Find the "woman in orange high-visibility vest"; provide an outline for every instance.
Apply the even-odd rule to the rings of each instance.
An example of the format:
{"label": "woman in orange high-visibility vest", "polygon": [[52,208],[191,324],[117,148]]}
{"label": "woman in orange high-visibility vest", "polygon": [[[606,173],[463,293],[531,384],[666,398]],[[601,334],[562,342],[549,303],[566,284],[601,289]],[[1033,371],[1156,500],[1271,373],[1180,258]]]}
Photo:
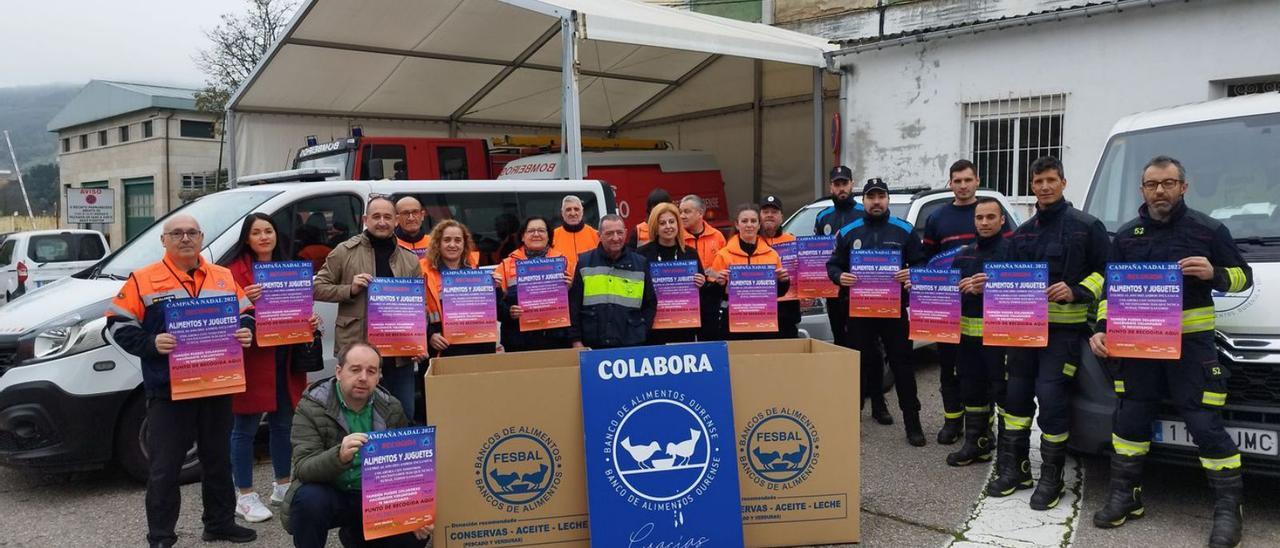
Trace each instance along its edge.
{"label": "woman in orange high-visibility vest", "polygon": [[717,254],[707,272],[707,277],[726,288],[721,305],[720,323],[725,340],[742,339],[778,338],[782,336],[776,323],[772,331],[740,331],[732,323],[729,316],[728,301],[731,267],[737,265],[751,265],[766,264],[774,266],[777,283],[777,297],[785,296],[789,288],[790,282],[787,272],[783,269],[779,255],[759,236],[760,222],[760,209],[754,204],[739,205],[734,215],[735,228],[737,232]]}
{"label": "woman in orange high-visibility vest", "polygon": [[[442,281],[441,271],[476,267],[475,245],[471,234],[465,225],[450,219],[437,223],[429,236],[431,242],[420,262],[424,274],[429,322],[428,327],[428,338],[430,354],[434,357],[496,353],[496,343],[453,344],[443,335],[443,311],[441,299]],[[498,327],[495,321],[493,329]],[[495,309],[497,304],[495,296]]]}

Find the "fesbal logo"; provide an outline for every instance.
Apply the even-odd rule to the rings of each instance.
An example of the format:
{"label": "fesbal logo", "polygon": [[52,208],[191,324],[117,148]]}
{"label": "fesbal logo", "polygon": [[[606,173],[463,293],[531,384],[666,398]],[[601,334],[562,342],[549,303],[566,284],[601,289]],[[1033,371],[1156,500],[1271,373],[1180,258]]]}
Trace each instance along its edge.
{"label": "fesbal logo", "polygon": [[488,504],[496,509],[511,513],[527,512],[543,507],[554,495],[562,481],[562,457],[558,447],[550,435],[538,428],[530,426],[509,426],[489,436],[477,453],[474,466],[474,483]]}
{"label": "fesbal logo", "polygon": [[820,460],[820,438],[818,428],[803,411],[785,407],[773,407],[756,412],[742,429],[738,442],[738,459],[740,467],[757,486],[771,490],[786,490],[803,484],[813,473]]}

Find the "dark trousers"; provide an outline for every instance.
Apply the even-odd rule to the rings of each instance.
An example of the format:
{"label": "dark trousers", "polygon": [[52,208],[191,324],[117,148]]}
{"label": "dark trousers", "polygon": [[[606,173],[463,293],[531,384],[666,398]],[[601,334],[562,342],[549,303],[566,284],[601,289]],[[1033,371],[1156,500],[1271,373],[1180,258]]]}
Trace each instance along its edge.
{"label": "dark trousers", "polygon": [[418,388],[423,382],[421,377],[415,374],[415,366],[411,363],[402,363],[406,360],[394,358],[384,358],[381,370],[382,375],[379,384],[390,392],[400,403],[406,417],[414,417],[414,406],[417,399],[416,395]]}
{"label": "dark trousers", "polygon": [[1036,413],[1037,401],[1040,411],[1037,421],[1044,435],[1061,442],[1069,432],[1071,385],[1080,362],[1083,341],[1086,334],[1082,326],[1060,326],[1050,325],[1048,344],[1045,348],[1009,348],[1007,352],[1008,378],[1007,392],[1002,408],[1019,423],[1028,424]]}
{"label": "dark trousers", "polygon": [[959,344],[937,343],[937,351],[940,368],[940,384],[939,389],[943,406],[944,414],[946,418],[956,419],[962,417],[964,404],[961,395],[961,383],[959,375],[958,356]]}
{"label": "dark trousers", "polygon": [[290,527],[295,547],[302,548],[325,547],[329,529],[340,528],[339,536],[344,546],[395,548],[406,548],[422,546],[424,542],[417,540],[413,534],[409,533],[368,541],[364,541],[360,492],[342,491],[330,484],[316,483],[304,483],[298,487],[290,507]]}
{"label": "dark trousers", "polygon": [[709,283],[699,292],[700,312],[700,326],[697,338],[701,341],[711,341],[722,340],[721,323],[721,310],[720,306],[725,294],[724,289],[717,284]]}
{"label": "dark trousers", "polygon": [[196,442],[203,472],[202,487],[202,521],[206,530],[216,530],[234,523],[235,492],[233,487],[230,458],[230,438],[232,425],[231,396],[212,397],[178,401],[152,397],[147,400],[146,442],[150,469],[145,500],[149,542],[176,542],[175,528],[181,504],[179,477],[188,449]]}
{"label": "dark trousers", "polygon": [[1125,359],[1119,361],[1116,389],[1120,399],[1114,415],[1113,431],[1119,438],[1140,444],[1147,444],[1152,438],[1152,422],[1161,401],[1167,397],[1172,401],[1204,458],[1219,459],[1235,456],[1239,453],[1233,438],[1226,433],[1219,410],[1226,401],[1228,370],[1218,362],[1214,339],[1211,331],[1183,336],[1181,360],[1159,360]]}
{"label": "dark trousers", "polygon": [[983,346],[982,337],[962,336],[957,354],[962,400],[967,411],[980,412],[989,412],[991,404],[1002,404],[1005,390],[1005,347]]}
{"label": "dark trousers", "polygon": [[905,414],[918,412],[920,408],[918,397],[911,343],[908,338],[909,328],[907,318],[849,318],[847,322],[848,337],[855,342],[861,358],[862,398],[876,400],[882,396],[881,392],[884,382],[884,361],[887,354],[889,366],[893,372],[900,410]]}
{"label": "dark trousers", "polygon": [[796,338],[799,336],[798,331],[798,325],[801,319],[800,304],[799,300],[791,300],[787,301],[778,301],[779,334],[783,338]]}
{"label": "dark trousers", "polygon": [[848,303],[837,298],[825,298],[825,307],[831,329],[834,344],[848,348],[856,348],[855,341],[850,339],[847,335],[847,330],[846,325],[848,318]]}

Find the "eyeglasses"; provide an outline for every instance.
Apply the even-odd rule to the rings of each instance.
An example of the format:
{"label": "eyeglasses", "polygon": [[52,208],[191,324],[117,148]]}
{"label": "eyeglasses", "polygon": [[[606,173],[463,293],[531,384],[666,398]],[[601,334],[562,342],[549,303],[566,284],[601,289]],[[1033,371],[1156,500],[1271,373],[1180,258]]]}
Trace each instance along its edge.
{"label": "eyeglasses", "polygon": [[167,237],[180,241],[184,239],[188,239],[193,240],[202,235],[202,232],[198,230],[188,230],[186,231],[177,230],[164,233]]}
{"label": "eyeglasses", "polygon": [[525,234],[546,234],[548,233],[547,229],[543,228],[530,228],[525,231]]}
{"label": "eyeglasses", "polygon": [[1143,181],[1141,184],[1142,189],[1148,191],[1154,191],[1158,187],[1168,191],[1172,190],[1182,183],[1183,181],[1179,179],[1166,179],[1161,181],[1149,180]]}
{"label": "eyeglasses", "polygon": [[421,217],[425,214],[423,210],[411,210],[407,211],[403,211],[398,213],[398,215],[402,215],[406,217],[413,218]]}

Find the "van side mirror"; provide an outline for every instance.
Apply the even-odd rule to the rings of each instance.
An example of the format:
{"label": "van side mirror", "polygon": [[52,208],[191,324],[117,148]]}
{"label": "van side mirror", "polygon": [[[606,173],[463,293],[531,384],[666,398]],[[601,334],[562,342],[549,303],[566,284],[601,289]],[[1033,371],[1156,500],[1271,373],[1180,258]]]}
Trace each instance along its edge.
{"label": "van side mirror", "polygon": [[383,162],[379,159],[371,159],[367,165],[368,180],[381,180],[385,178]]}

